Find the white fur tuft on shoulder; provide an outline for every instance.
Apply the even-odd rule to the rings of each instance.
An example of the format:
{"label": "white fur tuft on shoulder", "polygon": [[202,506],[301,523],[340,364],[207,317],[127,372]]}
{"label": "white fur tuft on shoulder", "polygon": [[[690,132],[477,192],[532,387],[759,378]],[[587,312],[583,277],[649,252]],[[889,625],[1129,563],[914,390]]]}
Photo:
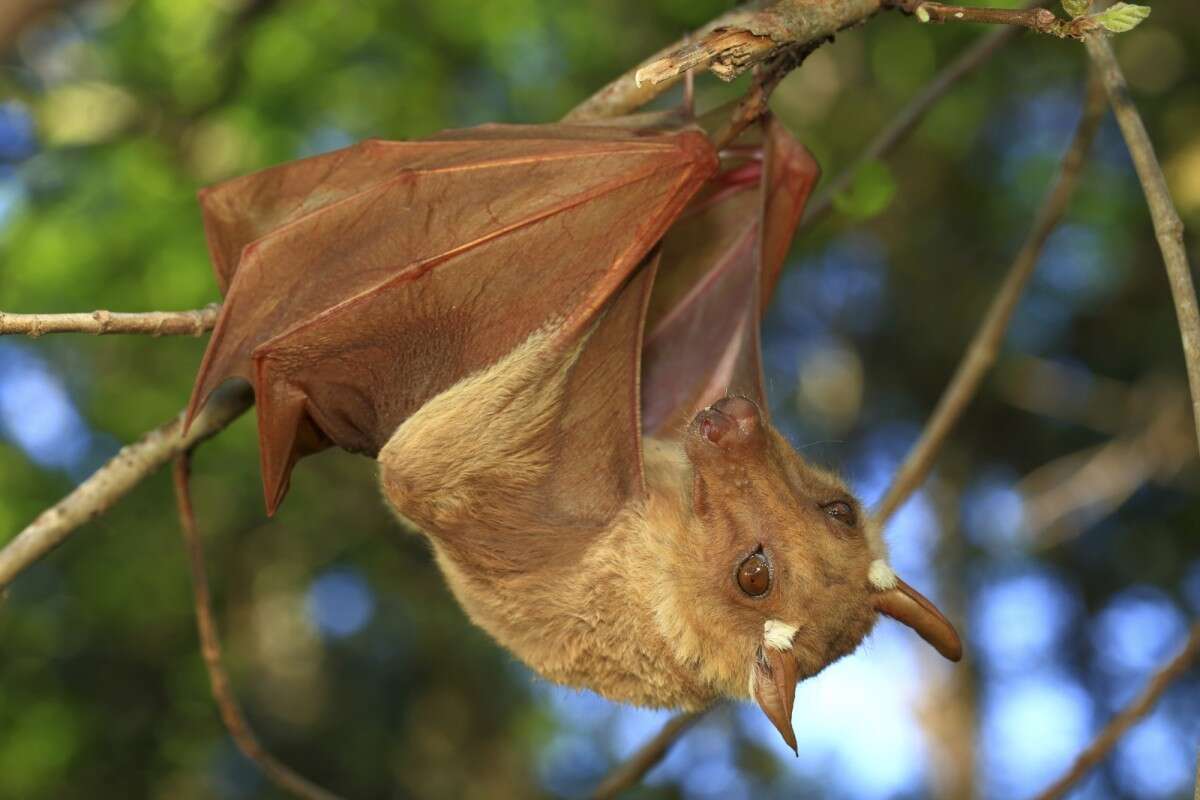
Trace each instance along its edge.
{"label": "white fur tuft on shoulder", "polygon": [[868,576],[869,581],[876,589],[881,591],[888,590],[895,588],[897,584],[897,577],[895,573],[887,563],[881,559],[877,559],[872,562],[869,567]]}
{"label": "white fur tuft on shoulder", "polygon": [[769,620],[764,623],[764,633],[763,640],[765,645],[779,651],[785,651],[792,648],[792,642],[798,628],[778,620]]}

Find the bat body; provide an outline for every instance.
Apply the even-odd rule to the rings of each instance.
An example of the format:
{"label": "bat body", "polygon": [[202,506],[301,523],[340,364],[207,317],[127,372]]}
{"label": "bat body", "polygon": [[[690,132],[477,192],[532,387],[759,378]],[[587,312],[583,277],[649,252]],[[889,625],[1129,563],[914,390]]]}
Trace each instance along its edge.
{"label": "bat body", "polygon": [[483,126],[418,142],[370,142],[230,181],[201,194],[210,249],[226,301],[200,371],[191,407],[193,413],[222,380],[239,375],[255,386],[265,489],[269,511],[281,501],[297,458],[331,444],[379,458],[384,496],[396,512],[426,534],[449,585],[471,619],[545,678],[641,705],[699,708],[721,697],[754,698],[793,748],[790,718],[795,683],[856,648],[881,612],[903,620],[952,659],[961,648],[946,618],[890,571],[879,535],[841,480],[804,462],[767,420],[758,343],[759,322],[818,171],[804,147],[768,118],[720,155],[694,124],[624,120],[612,125]]}

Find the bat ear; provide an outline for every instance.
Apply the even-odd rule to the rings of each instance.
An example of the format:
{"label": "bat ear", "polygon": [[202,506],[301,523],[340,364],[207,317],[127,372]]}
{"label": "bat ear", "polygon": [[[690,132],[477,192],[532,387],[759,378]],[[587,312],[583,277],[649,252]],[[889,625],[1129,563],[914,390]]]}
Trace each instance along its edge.
{"label": "bat ear", "polygon": [[954,627],[933,603],[898,577],[887,568],[887,580],[876,580],[875,576],[878,571],[872,564],[872,581],[879,590],[874,599],[875,608],[880,612],[910,627],[947,659],[956,662],[960,660],[963,654],[961,641]]}
{"label": "bat ear", "polygon": [[798,676],[798,664],[790,650],[779,650],[769,646],[761,646],[751,667],[750,685],[751,695],[791,749],[798,753],[797,742],[791,721]]}

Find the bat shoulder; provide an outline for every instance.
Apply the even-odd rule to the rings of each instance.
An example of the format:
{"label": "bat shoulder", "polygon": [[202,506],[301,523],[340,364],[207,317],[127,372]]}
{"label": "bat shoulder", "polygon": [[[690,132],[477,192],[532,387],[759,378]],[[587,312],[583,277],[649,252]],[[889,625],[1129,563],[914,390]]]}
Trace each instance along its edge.
{"label": "bat shoulder", "polygon": [[493,365],[467,376],[432,398],[400,425],[378,455],[384,496],[395,511],[433,536],[452,535],[462,527],[508,529],[515,520],[510,517],[515,497],[534,491],[552,464],[546,437],[562,395],[566,376],[574,355],[557,347],[553,328],[537,331]]}

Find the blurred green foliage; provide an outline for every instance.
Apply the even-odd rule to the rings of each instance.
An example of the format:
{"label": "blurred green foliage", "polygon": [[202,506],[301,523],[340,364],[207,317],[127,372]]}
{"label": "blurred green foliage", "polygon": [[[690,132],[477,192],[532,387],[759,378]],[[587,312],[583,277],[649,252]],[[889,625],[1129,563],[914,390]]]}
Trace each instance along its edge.
{"label": "blurred green foliage", "polygon": [[[193,308],[217,299],[194,197],[199,186],[365,137],[407,138],[486,120],[548,122],[662,45],[731,6],[726,0],[441,0],[432,3],[397,0],[95,0],[68,4],[11,43],[0,69],[0,94],[35,116],[39,153],[8,172],[0,225],[0,308],[16,312]],[[401,530],[379,502],[370,461],[330,451],[301,465],[285,508],[271,521],[262,516],[254,422],[247,416],[199,452],[195,490],[230,667],[259,734],[284,761],[350,797],[523,798],[544,794],[535,766],[560,723],[521,668],[464,620],[419,540]],[[215,714],[197,651],[188,584],[167,478],[159,474],[16,582],[0,610],[0,798],[275,796],[233,749]],[[886,302],[873,329],[855,329],[855,310],[826,322],[863,366],[866,398],[847,416],[822,416],[821,397],[794,383],[772,383],[784,417],[813,439],[845,441],[887,420],[919,421],[930,410],[1027,226],[1069,134],[1085,69],[1077,44],[1026,35],[950,94],[889,162],[863,167],[835,213],[798,240],[796,260],[812,259],[861,228],[886,256]],[[1002,368],[1017,369],[1025,357],[1064,357],[1130,385],[1156,373],[1180,375],[1180,347],[1159,259],[1136,184],[1110,127],[1070,215],[1098,235],[1100,287],[1046,340],[1010,340]],[[94,435],[92,450],[73,468],[42,467],[17,445],[0,439],[0,539],[17,531],[115,447],[177,412],[187,398],[204,340],[60,337],[20,344],[51,365]],[[774,108],[834,175],[920,86],[981,32],[968,26],[928,26],[886,13],[816,52],[776,93]],[[1188,223],[1200,223],[1200,24],[1188,4],[1158,3],[1149,21],[1116,43]],[[1195,468],[1174,479],[1174,494],[1138,496],[1099,531],[1035,557],[1073,576],[1092,609],[1125,585],[1146,581],[1176,596],[1187,560],[1196,557]],[[945,526],[954,535],[958,493],[983,469],[1000,463],[1019,474],[1105,438],[1093,430],[1014,408],[1013,393],[996,379],[972,408],[943,457],[935,485]],[[344,639],[324,639],[304,617],[304,599],[314,578],[343,565],[361,571],[372,590],[374,612],[365,628]],[[763,792],[799,791],[771,753],[742,737],[738,763]],[[955,584],[993,555],[968,542],[946,556]],[[700,106],[717,104],[741,90],[699,77]],[[846,465],[848,451],[825,443],[810,451],[820,461]],[[670,782],[639,796],[672,797],[682,790]],[[1040,331],[1036,307],[1017,323]],[[1043,285],[1044,303],[1067,302]],[[780,302],[817,303],[801,293]]]}

